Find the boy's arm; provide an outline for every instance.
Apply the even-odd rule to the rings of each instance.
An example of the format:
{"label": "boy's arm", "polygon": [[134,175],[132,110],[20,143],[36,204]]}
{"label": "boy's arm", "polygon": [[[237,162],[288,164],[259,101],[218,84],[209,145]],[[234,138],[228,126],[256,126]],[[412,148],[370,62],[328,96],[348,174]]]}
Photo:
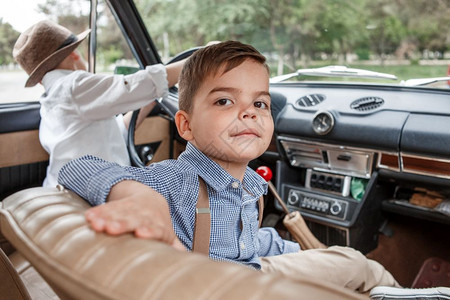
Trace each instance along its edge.
{"label": "boy's arm", "polygon": [[[167,75],[168,87],[172,87],[177,83],[182,69],[186,59],[182,60],[165,66]],[[136,122],[136,128],[140,127],[139,126],[155,106],[156,102],[154,101],[141,108]],[[124,124],[128,130],[131,117],[133,112],[131,111],[124,115]]]}
{"label": "boy's arm", "polygon": [[135,181],[143,171],[142,169],[121,166],[92,156],[85,156],[68,163],[61,169],[58,180],[60,184],[77,193],[95,207],[86,211],[86,217],[92,228],[97,231],[115,235],[127,232],[132,232],[139,237],[156,239],[167,243],[179,249],[184,248],[174,233],[167,202],[163,196],[145,184]]}
{"label": "boy's arm", "polygon": [[283,240],[278,234],[274,228],[266,227],[258,229],[258,239],[260,244],[260,248],[257,254],[261,257],[278,255],[296,252],[300,250],[299,244],[291,241]]}
{"label": "boy's arm", "polygon": [[166,65],[166,69],[167,75],[168,86],[171,87],[173,86],[178,82],[179,76],[184,65],[187,59],[182,59],[184,60],[179,61]]}
{"label": "boy's arm", "polygon": [[89,120],[95,120],[104,119],[125,112],[136,110],[167,94],[169,75],[165,66],[161,65],[148,66],[144,69],[129,75],[113,75],[93,74],[88,72],[76,73],[78,77],[72,82],[71,90],[73,97],[73,102],[78,114]]}
{"label": "boy's arm", "polygon": [[91,208],[86,211],[85,216],[88,222],[95,231],[107,233],[111,235],[117,235],[129,232],[133,232],[137,237],[142,238],[154,239],[168,244],[179,250],[186,250],[175,234],[173,230],[169,209],[166,199],[160,194],[151,188],[139,182],[135,181],[126,180],[118,183],[111,188],[106,204]]}
{"label": "boy's arm", "polygon": [[110,192],[111,187],[123,180],[132,180],[136,177],[125,168],[115,163],[109,162],[93,156],[88,155],[71,161],[63,166],[59,173],[58,182],[62,185],[78,194],[93,206],[104,204]]}

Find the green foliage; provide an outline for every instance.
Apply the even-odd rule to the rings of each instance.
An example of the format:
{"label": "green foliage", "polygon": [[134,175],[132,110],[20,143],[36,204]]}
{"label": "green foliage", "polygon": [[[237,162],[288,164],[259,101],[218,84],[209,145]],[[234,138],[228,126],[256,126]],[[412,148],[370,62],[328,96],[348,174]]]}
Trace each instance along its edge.
{"label": "green foliage", "polygon": [[12,55],[12,50],[17,39],[20,33],[13,29],[9,23],[4,23],[2,18],[0,18],[0,65],[4,65],[15,62]]}
{"label": "green foliage", "polygon": [[102,56],[103,62],[106,65],[114,64],[118,59],[132,59],[133,57],[130,49],[125,40],[121,31],[116,22],[109,9],[104,6],[99,6],[98,11],[97,45],[98,49],[99,56]]}
{"label": "green foliage", "polygon": [[415,66],[419,65],[419,59],[410,59],[410,64]]}
{"label": "green foliage", "polygon": [[103,51],[100,52],[101,55],[99,55],[98,59],[102,61],[105,66],[112,64],[116,63],[115,62],[123,57],[123,52],[115,46],[111,45],[110,48],[107,49],[103,48]]}
{"label": "green foliage", "polygon": [[358,57],[359,60],[369,60],[370,56],[370,50],[367,48],[357,48],[356,50],[355,48],[355,53]]}
{"label": "green foliage", "polygon": [[[253,45],[267,56],[270,64],[278,69],[277,73],[289,72],[301,67],[308,67],[313,60],[330,61],[334,63],[346,64],[349,55],[356,54],[359,60],[378,59],[383,60],[394,56],[400,59],[409,59],[412,63],[420,57],[424,51],[438,51],[442,53],[450,49],[450,41],[448,37],[450,18],[450,1],[410,0],[215,0],[134,0],[144,22],[164,61],[178,53],[192,47],[202,45],[214,40],[237,39]],[[99,58],[107,64],[113,63],[116,58],[132,59],[132,54],[125,42],[113,18],[106,8],[104,1],[100,1],[98,36],[98,46]],[[48,0],[43,4],[38,5],[39,10],[76,33],[86,29],[88,22],[88,14],[81,9],[89,2],[85,0]],[[13,31],[0,21],[0,64],[11,61],[11,40],[15,40],[19,33]]]}
{"label": "green foliage", "polygon": [[332,59],[338,63],[345,63],[347,55],[354,53],[360,59],[367,60],[375,55],[383,60],[390,55],[395,55],[399,58],[410,58],[411,52],[426,49],[441,51],[447,50],[449,46],[448,30],[439,29],[439,24],[450,24],[450,1],[435,1],[419,0],[415,1],[401,0],[250,0],[240,0],[136,0],[139,10],[144,13],[144,20],[159,49],[163,49],[166,57],[193,46],[202,45],[211,40],[238,39],[253,45],[270,57],[275,57],[291,70],[297,69],[296,63],[306,67],[311,60],[325,58]]}

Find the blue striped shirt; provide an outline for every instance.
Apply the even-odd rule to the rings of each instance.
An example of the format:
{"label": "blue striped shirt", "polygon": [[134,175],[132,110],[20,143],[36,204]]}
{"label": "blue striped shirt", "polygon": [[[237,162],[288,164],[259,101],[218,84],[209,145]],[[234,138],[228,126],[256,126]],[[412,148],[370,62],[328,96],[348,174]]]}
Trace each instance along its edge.
{"label": "blue striped shirt", "polygon": [[277,255],[299,251],[300,247],[297,243],[283,240],[273,228],[258,228],[258,200],[260,196],[267,192],[267,182],[248,166],[242,182],[234,178],[220,166],[188,142],[186,149],[177,160],[167,160],[152,164],[145,168],[138,168],[118,165],[92,156],[87,156],[71,161],[62,168],[59,175],[59,182],[66,187],[74,191],[84,198],[92,205],[98,205],[104,203],[112,186],[123,180],[135,180],[152,187],[167,199],[175,233],[187,249],[192,249],[195,218],[195,211],[199,188],[198,175],[204,180],[207,186],[211,212],[211,230],[209,255],[212,259],[238,262],[259,269],[260,265],[259,257]]}

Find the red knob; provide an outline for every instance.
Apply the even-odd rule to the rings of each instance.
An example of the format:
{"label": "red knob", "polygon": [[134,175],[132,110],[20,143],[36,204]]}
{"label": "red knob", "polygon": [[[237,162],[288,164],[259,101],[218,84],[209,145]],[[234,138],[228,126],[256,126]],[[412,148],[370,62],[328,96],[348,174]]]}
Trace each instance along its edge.
{"label": "red knob", "polygon": [[270,181],[273,175],[271,169],[269,167],[265,166],[261,166],[256,169],[256,172],[268,182],[269,181]]}

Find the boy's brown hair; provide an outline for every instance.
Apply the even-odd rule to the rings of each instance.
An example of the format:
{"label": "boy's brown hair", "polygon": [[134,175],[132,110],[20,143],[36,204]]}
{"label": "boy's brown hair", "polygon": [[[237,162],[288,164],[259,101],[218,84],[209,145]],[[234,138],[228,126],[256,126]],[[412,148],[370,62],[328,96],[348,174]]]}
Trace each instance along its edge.
{"label": "boy's brown hair", "polygon": [[193,100],[194,96],[201,85],[208,76],[215,76],[221,67],[224,66],[223,74],[238,66],[246,60],[251,59],[264,65],[269,72],[265,57],[252,46],[236,41],[226,41],[197,50],[186,62],[179,77],[179,109],[187,112],[191,112],[193,105]]}

